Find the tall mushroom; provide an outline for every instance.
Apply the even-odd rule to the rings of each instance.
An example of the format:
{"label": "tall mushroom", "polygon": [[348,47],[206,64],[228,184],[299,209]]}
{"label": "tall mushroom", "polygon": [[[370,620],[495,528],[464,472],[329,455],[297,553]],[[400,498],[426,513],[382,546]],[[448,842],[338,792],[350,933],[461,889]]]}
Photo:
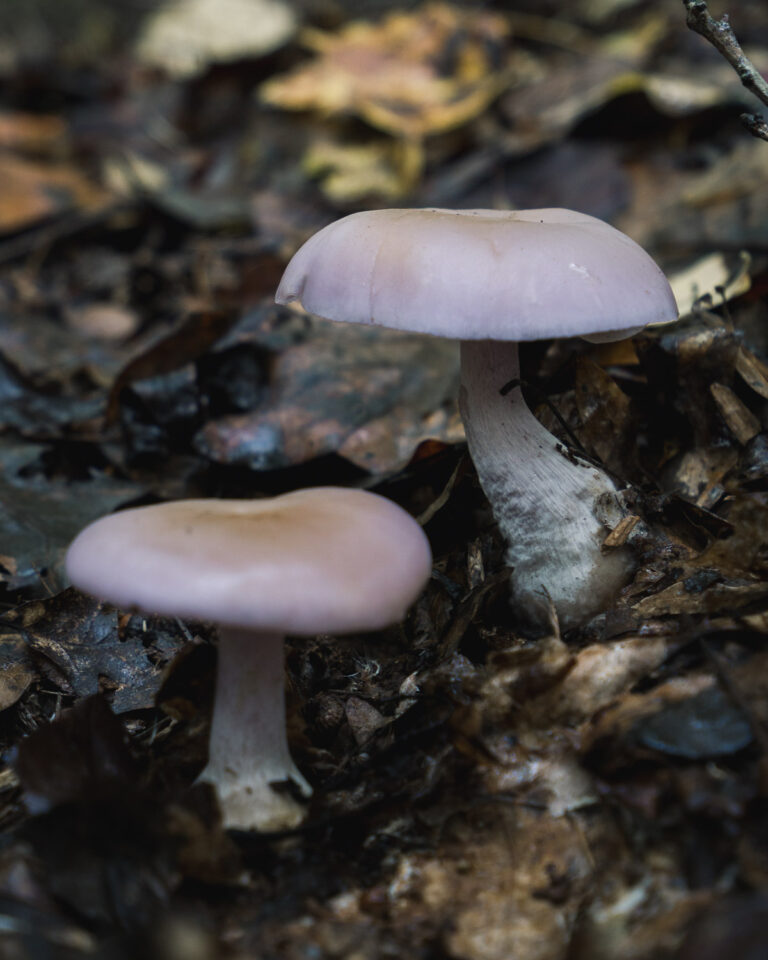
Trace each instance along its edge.
{"label": "tall mushroom", "polygon": [[295,826],[303,816],[303,807],[286,793],[273,790],[271,783],[292,780],[306,797],[312,791],[290,756],[285,730],[283,646],[284,634],[347,633],[380,629],[401,619],[431,573],[431,550],[419,525],[395,503],[372,493],[331,487],[307,489],[265,500],[187,500],[126,510],[100,519],[83,530],[69,547],[66,563],[72,584],[121,608],[217,622],[219,630],[219,659],[208,763],[200,778],[214,784],[227,828],[274,830]]}
{"label": "tall mushroom", "polygon": [[584,335],[600,341],[629,336],[647,324],[674,320],[678,313],[669,284],[651,257],[626,235],[594,217],[562,209],[516,211],[408,209],[355,213],[327,226],[309,239],[290,261],[276,294],[277,303],[301,302],[305,309],[327,319],[380,325],[461,339],[461,408],[471,455],[508,547],[507,558],[513,571],[513,593],[519,602],[535,609],[548,594],[564,626],[579,624],[602,609],[631,576],[632,560],[626,547],[606,554],[600,549],[608,528],[623,515],[622,502],[610,477],[590,464],[571,458],[528,410],[519,387],[507,392],[502,388],[519,377],[518,341]]}

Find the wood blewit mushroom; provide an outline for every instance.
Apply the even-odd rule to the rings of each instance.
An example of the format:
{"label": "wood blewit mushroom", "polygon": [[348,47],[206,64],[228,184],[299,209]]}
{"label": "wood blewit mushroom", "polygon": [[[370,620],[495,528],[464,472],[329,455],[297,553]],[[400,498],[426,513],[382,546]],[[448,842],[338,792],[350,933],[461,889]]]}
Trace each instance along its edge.
{"label": "wood blewit mushroom", "polygon": [[121,608],[216,622],[219,630],[219,657],[208,764],[199,778],[215,786],[226,827],[242,829],[275,830],[296,826],[305,814],[301,803],[271,785],[291,780],[305,797],[313,792],[290,756],[285,727],[283,636],[378,630],[401,619],[431,573],[431,554],[427,539],[416,521],[392,501],[365,491],[329,487],[306,489],[265,500],[187,500],[125,510],[102,518],[84,529],[71,544],[65,561],[72,584]]}
{"label": "wood blewit mushroom", "polygon": [[613,481],[595,466],[570,457],[528,410],[519,387],[503,393],[503,387],[519,377],[518,341],[586,335],[591,339],[610,340],[632,335],[647,324],[673,321],[678,316],[674,298],[663,272],[643,249],[623,233],[593,217],[560,208],[522,211],[406,209],[361,212],[332,223],[310,238],[290,261],[276,294],[277,303],[300,301],[306,310],[327,319],[380,325],[461,340],[461,406],[470,452],[508,548],[514,595],[530,616],[551,598],[563,627],[577,625],[605,608],[631,575],[634,565],[628,547],[604,553],[601,546],[608,531],[626,512]]}

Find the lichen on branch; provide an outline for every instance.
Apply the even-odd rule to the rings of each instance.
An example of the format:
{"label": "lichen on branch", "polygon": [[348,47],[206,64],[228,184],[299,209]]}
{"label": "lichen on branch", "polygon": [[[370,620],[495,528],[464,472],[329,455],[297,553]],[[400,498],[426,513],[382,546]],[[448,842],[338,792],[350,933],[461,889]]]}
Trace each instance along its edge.
{"label": "lichen on branch", "polygon": [[[686,10],[686,22],[688,27],[711,43],[735,70],[743,86],[768,107],[768,82],[744,53],[731,26],[728,14],[724,14],[720,20],[714,19],[710,14],[705,0],[682,0]],[[768,141],[768,122],[758,114],[743,113],[740,119],[753,136]]]}

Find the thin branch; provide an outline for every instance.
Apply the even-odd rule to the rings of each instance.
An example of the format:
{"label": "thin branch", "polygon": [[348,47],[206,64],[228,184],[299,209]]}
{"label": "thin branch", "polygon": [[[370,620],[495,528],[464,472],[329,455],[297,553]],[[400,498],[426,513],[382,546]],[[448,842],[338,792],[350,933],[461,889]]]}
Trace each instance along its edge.
{"label": "thin branch", "polygon": [[762,116],[755,114],[749,114],[745,113],[740,116],[741,121],[750,133],[756,137],[768,141],[768,123]]}
{"label": "thin branch", "polygon": [[[689,28],[703,37],[712,44],[735,70],[743,86],[768,107],[768,83],[744,53],[731,27],[728,14],[724,14],[721,20],[716,20],[710,15],[705,0],[682,0],[686,11],[686,23]],[[742,121],[752,135],[768,141],[768,124],[760,115],[742,114]]]}

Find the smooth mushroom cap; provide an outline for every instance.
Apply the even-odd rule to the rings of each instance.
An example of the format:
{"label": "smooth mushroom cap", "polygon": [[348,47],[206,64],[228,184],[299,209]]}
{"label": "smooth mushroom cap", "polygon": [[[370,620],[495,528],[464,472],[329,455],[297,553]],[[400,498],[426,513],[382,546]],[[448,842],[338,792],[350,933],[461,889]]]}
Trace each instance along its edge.
{"label": "smooth mushroom cap", "polygon": [[329,487],[302,490],[266,500],[188,500],[130,509],[100,519],[83,530],[70,546],[65,564],[72,584],[119,607],[216,622],[233,627],[306,635],[379,629],[402,618],[430,575],[431,557],[428,541],[416,521],[390,500],[364,491]]}
{"label": "smooth mushroom cap", "polygon": [[354,213],[325,227],[306,242],[289,263],[275,297],[280,304],[299,300],[307,311],[328,319],[372,324],[460,339],[529,340],[627,330],[676,319],[677,309],[669,284],[657,264],[637,243],[600,219],[572,211],[555,208],[517,211],[418,209],[391,209]]}

